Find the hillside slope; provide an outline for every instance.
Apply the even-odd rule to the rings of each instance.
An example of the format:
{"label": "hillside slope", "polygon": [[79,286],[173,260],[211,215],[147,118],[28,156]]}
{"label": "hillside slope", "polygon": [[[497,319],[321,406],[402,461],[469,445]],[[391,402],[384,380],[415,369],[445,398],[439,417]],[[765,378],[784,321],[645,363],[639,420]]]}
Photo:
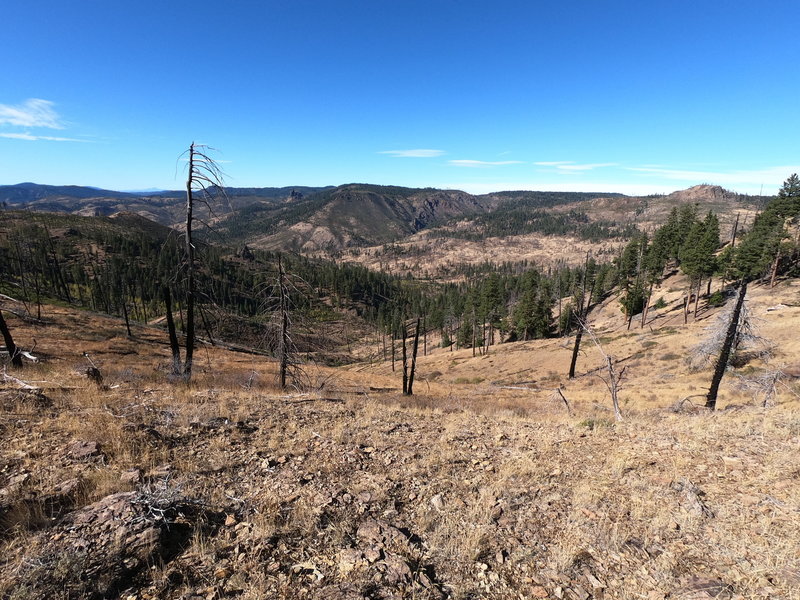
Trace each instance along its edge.
{"label": "hillside slope", "polygon": [[[35,337],[42,362],[14,374],[40,388],[36,394],[9,380],[0,386],[0,593],[5,597],[265,598],[396,599],[542,598],[621,599],[797,598],[800,587],[800,481],[795,460],[800,447],[797,395],[783,391],[768,410],[727,383],[718,413],[669,411],[676,399],[695,392],[710,370],[689,377],[679,357],[665,358],[694,342],[704,323],[625,332],[611,302],[598,311],[595,325],[606,350],[628,364],[631,375],[623,392],[624,422],[611,421],[605,389],[592,372],[598,357],[588,348],[575,382],[563,381],[561,341],[547,340],[497,346],[485,357],[440,351],[422,359],[416,397],[399,395],[399,377],[388,364],[342,369],[307,366],[308,387],[300,393],[282,393],[273,387],[275,364],[262,358],[205,347],[192,386],[167,381],[169,356],[163,332],[138,326],[128,339],[119,320],[48,306],[43,324],[8,318],[20,344],[29,349]],[[800,323],[796,281],[753,291],[753,308],[770,334],[788,336]],[[102,371],[106,387],[95,386],[84,377],[85,350]],[[571,414],[550,392],[559,383],[570,402]],[[780,361],[797,360],[797,341],[777,356]]]}

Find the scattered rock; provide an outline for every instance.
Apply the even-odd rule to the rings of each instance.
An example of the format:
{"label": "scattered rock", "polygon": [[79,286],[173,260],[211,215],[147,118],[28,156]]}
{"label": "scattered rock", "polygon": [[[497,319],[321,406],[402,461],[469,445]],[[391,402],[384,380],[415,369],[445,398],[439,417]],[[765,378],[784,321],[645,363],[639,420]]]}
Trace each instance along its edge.
{"label": "scattered rock", "polygon": [[341,575],[346,575],[358,567],[364,564],[363,555],[361,551],[357,549],[345,549],[339,552],[338,568]]}
{"label": "scattered rock", "polygon": [[197,524],[211,528],[221,520],[219,516],[192,503],[135,492],[124,492],[111,495],[65,516],[55,530],[44,530],[30,544],[36,549],[24,566],[15,573],[13,583],[20,589],[28,588],[37,590],[38,597],[65,597],[76,598],[113,597],[133,584],[152,564],[169,563],[189,542]]}
{"label": "scattered rock", "polygon": [[691,576],[685,583],[675,594],[675,598],[682,600],[706,600],[710,599],[725,600],[731,598],[734,591],[732,587],[720,580],[704,576]]}
{"label": "scattered rock", "polygon": [[412,571],[408,564],[401,556],[389,553],[382,562],[384,579],[391,585],[406,584],[411,583],[412,577]]}
{"label": "scattered rock", "polygon": [[67,447],[66,453],[69,458],[76,461],[83,461],[102,456],[100,445],[96,442],[92,441],[75,441]]}
{"label": "scattered rock", "polygon": [[130,469],[130,470],[123,472],[120,477],[120,481],[125,484],[132,485],[136,485],[141,481],[142,477],[142,471],[139,469]]}

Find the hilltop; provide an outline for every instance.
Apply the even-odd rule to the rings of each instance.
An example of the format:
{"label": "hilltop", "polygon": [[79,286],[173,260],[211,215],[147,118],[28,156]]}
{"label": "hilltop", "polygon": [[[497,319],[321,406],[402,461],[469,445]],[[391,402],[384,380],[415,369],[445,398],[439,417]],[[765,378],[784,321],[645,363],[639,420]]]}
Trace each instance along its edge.
{"label": "hilltop", "polygon": [[[410,271],[413,263],[407,257],[427,256],[426,263],[440,270],[453,262],[473,264],[487,260],[498,263],[515,258],[545,263],[556,248],[570,248],[564,260],[576,261],[591,246],[603,246],[597,253],[613,253],[636,229],[648,231],[663,223],[672,207],[688,203],[697,205],[700,212],[712,210],[719,216],[723,229],[729,231],[737,215],[745,224],[765,202],[766,198],[739,195],[717,186],[701,185],[664,196],[636,197],[614,194],[511,191],[475,196],[459,190],[423,189],[348,183],[337,187],[227,188],[227,199],[220,198],[212,213],[201,205],[200,214],[204,221],[214,222],[218,234],[232,244],[243,244],[269,250],[289,250],[313,256],[344,258],[374,268],[382,267],[400,274]],[[184,192],[124,193],[85,187],[21,184],[13,186],[0,186],[0,201],[13,208],[91,216],[106,216],[121,212],[135,213],[169,227],[181,229],[186,216]]]}

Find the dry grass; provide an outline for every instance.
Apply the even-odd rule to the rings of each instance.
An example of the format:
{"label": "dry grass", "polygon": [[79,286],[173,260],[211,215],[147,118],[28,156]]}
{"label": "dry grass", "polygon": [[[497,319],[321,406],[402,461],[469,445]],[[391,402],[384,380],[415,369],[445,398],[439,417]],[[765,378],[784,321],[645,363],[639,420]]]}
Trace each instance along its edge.
{"label": "dry grass", "polygon": [[[434,382],[419,381],[415,397],[373,390],[399,387],[389,364],[313,372],[322,389],[286,395],[273,387],[273,363],[208,347],[191,384],[170,383],[162,366],[168,360],[158,332],[141,329],[134,340],[126,339],[118,322],[53,308],[51,324],[40,328],[12,323],[22,344],[35,337],[46,363],[24,370],[23,378],[40,384],[49,403],[5,388],[0,411],[0,500],[2,519],[0,595],[11,597],[24,591],[19,578],[48,539],[59,532],[61,515],[118,491],[164,485],[180,496],[199,499],[232,519],[216,533],[198,529],[183,553],[139,580],[136,597],[359,597],[382,590],[400,597],[436,597],[428,587],[389,583],[380,573],[381,560],[346,572],[339,566],[343,551],[362,546],[357,528],[374,518],[409,535],[409,541],[381,551],[401,554],[420,582],[422,572],[441,593],[453,598],[534,597],[543,590],[551,597],[657,598],[680,597],[695,578],[719,580],[738,598],[800,598],[800,472],[796,459],[800,445],[799,401],[789,392],[782,393],[775,408],[762,409],[730,387],[717,414],[669,411],[676,399],[703,391],[708,372],[689,373],[682,360],[659,360],[670,353],[680,356],[703,322],[684,327],[664,317],[650,335],[624,330],[610,305],[598,311],[596,324],[610,353],[630,360],[630,377],[623,391],[625,421],[613,424],[602,382],[590,373],[596,358],[589,347],[579,363],[582,377],[570,382],[560,375],[570,348],[560,339],[493,347],[488,357],[438,351],[420,359],[420,373],[441,372]],[[772,298],[754,292],[753,307],[765,318],[764,333],[777,339],[783,361],[797,361],[798,346],[785,323],[797,321],[797,307],[766,313],[763,307],[792,299],[796,287],[785,287]],[[87,350],[105,375],[105,389],[93,385],[82,375]],[[98,442],[102,455],[80,459],[68,455],[74,441]],[[573,416],[550,396],[558,384],[573,406]],[[73,478],[80,484],[56,502],[57,488]],[[142,471],[142,483],[120,480],[131,468]],[[458,378],[484,381],[458,385]]]}

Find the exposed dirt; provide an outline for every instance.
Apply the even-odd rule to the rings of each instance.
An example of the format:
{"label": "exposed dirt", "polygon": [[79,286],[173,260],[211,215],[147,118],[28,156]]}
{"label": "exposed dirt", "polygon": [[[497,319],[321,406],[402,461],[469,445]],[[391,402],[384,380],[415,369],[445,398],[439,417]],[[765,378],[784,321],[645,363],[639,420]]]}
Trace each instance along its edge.
{"label": "exposed dirt", "polygon": [[[19,391],[19,382],[6,382],[0,392],[0,593],[4,598],[518,598],[619,599],[800,598],[800,422],[797,384],[789,379],[768,408],[733,386],[736,376],[763,367],[756,358],[727,376],[719,411],[711,414],[685,403],[679,413],[672,410],[677,399],[704,391],[711,367],[692,373],[681,357],[715,315],[711,310],[686,326],[675,306],[683,285],[675,278],[662,290],[668,305],[645,330],[628,331],[613,300],[596,310],[593,325],[605,350],[630,365],[623,395],[624,421],[614,423],[602,382],[595,376],[599,355],[586,346],[576,381],[563,378],[570,339],[495,345],[485,357],[439,349],[422,358],[415,397],[400,396],[398,374],[386,363],[336,369],[307,366],[306,389],[286,394],[273,388],[274,362],[210,347],[198,352],[197,374],[191,386],[166,380],[167,349],[158,330],[137,327],[129,340],[120,321],[60,308],[46,308],[44,326],[8,320],[23,348],[35,347],[43,362],[13,374],[40,391]],[[775,290],[753,287],[751,309],[762,320],[762,334],[776,342],[775,362],[797,364],[800,351],[794,331],[800,318],[797,282],[781,283]],[[85,379],[86,351],[104,375],[102,386]],[[558,385],[570,402],[570,411],[551,392]]]}

